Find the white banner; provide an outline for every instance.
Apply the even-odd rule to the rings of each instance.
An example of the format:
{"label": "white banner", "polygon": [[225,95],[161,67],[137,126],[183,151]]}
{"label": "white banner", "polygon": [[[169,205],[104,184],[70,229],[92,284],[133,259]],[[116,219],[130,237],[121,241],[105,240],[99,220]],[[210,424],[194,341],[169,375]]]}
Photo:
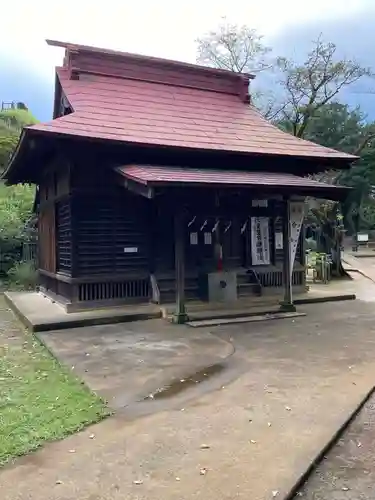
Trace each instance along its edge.
{"label": "white banner", "polygon": [[251,238],[252,260],[252,265],[266,265],[270,264],[269,232],[269,217],[251,217]]}
{"label": "white banner", "polygon": [[291,201],[290,204],[290,261],[291,273],[292,275],[295,260],[298,243],[304,216],[304,202],[296,201]]}

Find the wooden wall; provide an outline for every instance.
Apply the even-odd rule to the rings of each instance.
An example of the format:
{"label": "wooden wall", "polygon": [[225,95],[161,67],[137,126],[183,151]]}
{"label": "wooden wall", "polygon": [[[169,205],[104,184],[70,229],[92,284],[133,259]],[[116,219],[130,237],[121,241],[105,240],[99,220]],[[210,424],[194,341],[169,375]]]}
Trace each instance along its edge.
{"label": "wooden wall", "polygon": [[75,270],[74,277],[97,275],[147,273],[149,269],[147,235],[148,230],[145,217],[147,200],[128,192],[123,188],[114,186],[111,193],[92,192],[73,195],[72,214],[74,225]]}
{"label": "wooden wall", "polygon": [[69,181],[69,168],[68,164],[61,161],[56,161],[47,167],[43,175],[39,184],[40,198],[38,230],[39,252],[39,265],[40,269],[53,273],[61,271],[68,273],[71,271],[71,263],[72,257],[70,241],[71,237],[70,229],[71,223],[70,210]]}

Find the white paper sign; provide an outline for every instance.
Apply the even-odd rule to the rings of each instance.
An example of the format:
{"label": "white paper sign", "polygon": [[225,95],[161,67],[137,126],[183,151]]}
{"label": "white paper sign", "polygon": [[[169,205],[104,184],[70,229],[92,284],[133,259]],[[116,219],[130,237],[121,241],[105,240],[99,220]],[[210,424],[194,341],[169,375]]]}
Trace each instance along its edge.
{"label": "white paper sign", "polygon": [[269,217],[251,217],[251,237],[252,259],[252,265],[266,265],[270,264],[269,232]]}
{"label": "white paper sign", "polygon": [[212,243],[212,233],[210,232],[205,232],[204,235],[204,244],[207,245],[211,245]]}
{"label": "white paper sign", "polygon": [[368,234],[361,233],[363,234],[358,233],[357,236],[357,241],[360,242],[368,242],[369,238]]}
{"label": "white paper sign", "polygon": [[193,245],[198,245],[198,233],[196,232],[191,232],[190,235],[190,244]]}
{"label": "white paper sign", "polygon": [[291,273],[292,275],[296,255],[297,247],[302,225],[303,220],[304,216],[304,202],[299,202],[290,201],[290,240],[290,261]]}
{"label": "white paper sign", "polygon": [[136,247],[124,247],[124,253],[136,253],[138,252],[138,248]]}
{"label": "white paper sign", "polygon": [[264,200],[252,200],[252,207],[258,207],[267,208],[268,206],[268,200],[266,199],[262,199]]}
{"label": "white paper sign", "polygon": [[275,235],[275,247],[278,251],[279,250],[283,249],[283,233],[281,232],[276,232]]}

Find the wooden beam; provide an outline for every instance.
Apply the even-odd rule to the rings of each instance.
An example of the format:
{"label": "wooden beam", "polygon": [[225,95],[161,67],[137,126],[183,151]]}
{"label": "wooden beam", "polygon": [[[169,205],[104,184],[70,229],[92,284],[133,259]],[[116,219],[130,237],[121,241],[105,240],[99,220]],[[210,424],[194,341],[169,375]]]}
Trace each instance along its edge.
{"label": "wooden beam", "polygon": [[154,189],[150,186],[144,184],[138,183],[130,179],[125,178],[119,173],[116,177],[116,181],[119,185],[123,186],[127,189],[137,194],[150,199],[154,198],[155,192],[154,194]]}
{"label": "wooden beam", "polygon": [[174,222],[175,242],[175,270],[176,292],[176,308],[173,319],[173,323],[182,324],[188,320],[185,303],[185,261],[184,228],[184,218],[182,212],[178,211],[175,216]]}
{"label": "wooden beam", "polygon": [[289,197],[284,197],[283,218],[283,248],[284,252],[283,265],[283,275],[284,297],[283,301],[281,303],[280,308],[282,311],[291,312],[296,310],[296,309],[293,303],[292,286],[292,265],[290,255],[291,234],[290,217],[290,202]]}

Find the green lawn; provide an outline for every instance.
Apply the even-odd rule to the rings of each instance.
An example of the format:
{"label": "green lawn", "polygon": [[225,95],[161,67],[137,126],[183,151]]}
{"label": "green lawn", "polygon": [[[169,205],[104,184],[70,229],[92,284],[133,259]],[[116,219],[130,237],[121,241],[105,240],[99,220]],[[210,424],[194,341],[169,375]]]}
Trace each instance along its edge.
{"label": "green lawn", "polygon": [[60,439],[78,430],[91,423],[98,421],[110,413],[102,400],[88,390],[68,369],[64,369],[35,338],[32,334],[23,331],[4,304],[4,300],[1,296],[0,301],[0,465],[6,463],[13,458],[35,449],[46,441]]}

